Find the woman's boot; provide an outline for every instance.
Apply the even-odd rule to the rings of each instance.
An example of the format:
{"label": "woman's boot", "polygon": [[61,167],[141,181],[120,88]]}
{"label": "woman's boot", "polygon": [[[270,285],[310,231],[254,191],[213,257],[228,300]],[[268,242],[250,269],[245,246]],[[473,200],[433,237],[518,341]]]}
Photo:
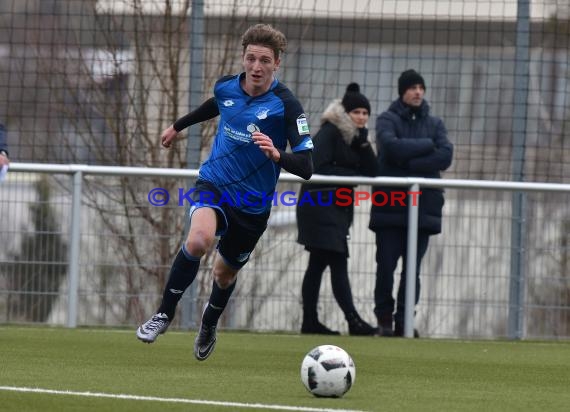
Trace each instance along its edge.
{"label": "woman's boot", "polygon": [[346,315],[346,319],[348,323],[349,329],[349,334],[359,336],[372,336],[378,334],[378,329],[373,327],[362,319],[357,312],[351,312]]}
{"label": "woman's boot", "polygon": [[301,333],[306,334],[312,334],[335,335],[340,335],[340,332],[329,329],[318,321],[318,317],[316,313],[311,314],[307,314],[307,312],[304,312],[303,321],[301,331]]}

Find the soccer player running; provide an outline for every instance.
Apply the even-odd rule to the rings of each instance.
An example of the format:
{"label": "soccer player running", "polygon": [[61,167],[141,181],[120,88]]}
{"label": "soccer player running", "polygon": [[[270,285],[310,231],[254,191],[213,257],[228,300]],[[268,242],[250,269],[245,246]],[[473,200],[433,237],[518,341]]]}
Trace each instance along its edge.
{"label": "soccer player running", "polygon": [[[174,316],[176,307],[184,292],[196,277],[202,256],[212,247],[217,235],[219,239],[213,270],[213,284],[209,300],[203,311],[200,327],[194,343],[194,354],[197,360],[206,360],[215,348],[217,323],[235,287],[238,272],[247,262],[256,244],[266,228],[275,189],[281,168],[308,180],[313,170],[311,153],[313,146],[309,133],[308,123],[301,105],[289,89],[274,76],[280,65],[280,56],[286,49],[287,41],[285,35],[269,25],[258,24],[249,28],[242,37],[243,54],[242,61],[244,73],[219,78],[214,87],[214,95],[197,109],[182,117],[163,132],[161,139],[164,147],[171,147],[178,133],[191,125],[220,116],[217,132],[209,156],[201,166],[192,199],[189,232],[172,265],[160,306],[155,314],[137,329],[137,338],[151,344],[158,336],[166,331]],[[293,153],[284,152],[288,141]],[[247,193],[247,201],[241,198]]]}

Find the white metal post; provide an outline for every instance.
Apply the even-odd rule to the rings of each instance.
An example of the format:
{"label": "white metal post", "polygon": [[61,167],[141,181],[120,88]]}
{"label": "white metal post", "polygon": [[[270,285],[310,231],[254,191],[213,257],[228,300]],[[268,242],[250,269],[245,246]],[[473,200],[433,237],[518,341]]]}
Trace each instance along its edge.
{"label": "white metal post", "polygon": [[79,170],[73,173],[73,180],[71,218],[71,222],[69,240],[69,255],[68,278],[68,310],[67,327],[74,328],[77,326],[79,273],[79,264],[81,211],[82,183],[83,173]]}
{"label": "white metal post", "polygon": [[[513,126],[512,177],[513,181],[524,182],[527,130],[528,94],[530,79],[530,66],[529,62],[530,48],[530,0],[517,0],[516,39],[513,108]],[[511,259],[508,323],[508,336],[512,339],[522,339],[524,326],[525,255],[526,213],[526,194],[521,192],[514,192],[512,198]]]}
{"label": "white metal post", "polygon": [[407,243],[406,276],[405,304],[404,323],[404,336],[407,338],[412,338],[414,334],[414,311],[415,307],[417,251],[418,229],[419,205],[420,197],[415,195],[419,190],[419,185],[415,182],[410,188],[411,193],[408,197],[408,224]]}

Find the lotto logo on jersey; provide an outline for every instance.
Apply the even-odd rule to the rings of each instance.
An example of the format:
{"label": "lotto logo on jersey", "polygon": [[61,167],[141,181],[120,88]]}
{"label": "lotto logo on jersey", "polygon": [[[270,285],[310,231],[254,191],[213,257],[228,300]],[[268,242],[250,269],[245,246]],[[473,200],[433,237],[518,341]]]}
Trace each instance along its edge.
{"label": "lotto logo on jersey", "polygon": [[308,124],[307,119],[305,114],[302,114],[296,119],[297,127],[299,135],[305,135],[310,133]]}

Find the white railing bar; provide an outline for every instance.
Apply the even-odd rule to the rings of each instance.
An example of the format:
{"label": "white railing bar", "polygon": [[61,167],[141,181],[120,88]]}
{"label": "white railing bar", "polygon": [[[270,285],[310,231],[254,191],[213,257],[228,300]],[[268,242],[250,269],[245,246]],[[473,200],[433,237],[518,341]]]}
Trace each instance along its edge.
{"label": "white railing bar", "polygon": [[[353,185],[403,186],[410,187],[416,183],[422,188],[443,188],[527,191],[570,192],[570,184],[560,183],[524,182],[454,179],[432,179],[417,177],[348,177],[319,175],[315,174],[308,183],[312,184],[329,183]],[[66,174],[73,174],[80,171],[83,175],[145,176],[152,177],[198,177],[198,169],[150,168],[144,167],[98,166],[72,164],[10,163],[10,172],[20,172]],[[281,173],[280,182],[306,182],[302,179],[289,173]]]}

